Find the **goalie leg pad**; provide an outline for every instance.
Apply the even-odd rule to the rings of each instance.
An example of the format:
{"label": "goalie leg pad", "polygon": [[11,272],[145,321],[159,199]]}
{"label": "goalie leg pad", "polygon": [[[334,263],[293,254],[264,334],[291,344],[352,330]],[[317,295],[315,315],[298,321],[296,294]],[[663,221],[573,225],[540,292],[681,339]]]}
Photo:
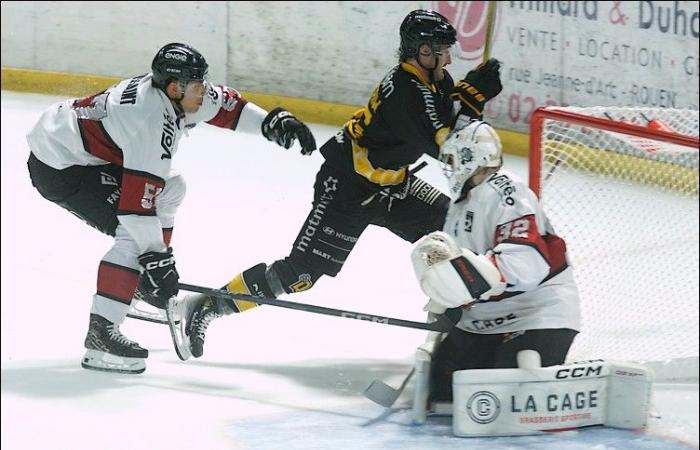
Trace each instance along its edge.
{"label": "goalie leg pad", "polygon": [[652,375],[648,369],[634,364],[610,362],[598,360],[543,368],[517,369],[464,370],[455,372],[453,378],[454,401],[453,406],[453,433],[458,436],[493,436],[533,434],[599,425],[638,430],[646,425],[651,391]]}

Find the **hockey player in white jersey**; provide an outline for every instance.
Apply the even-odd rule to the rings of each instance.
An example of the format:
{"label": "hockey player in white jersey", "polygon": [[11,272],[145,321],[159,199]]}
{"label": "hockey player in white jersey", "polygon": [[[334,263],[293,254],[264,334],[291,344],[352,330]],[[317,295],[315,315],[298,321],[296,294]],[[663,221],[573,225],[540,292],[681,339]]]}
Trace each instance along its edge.
{"label": "hockey player in white jersey", "polygon": [[83,368],[130,373],[143,373],[148,351],[121,334],[118,327],[124,320],[138,286],[137,296],[163,309],[169,298],[178,293],[178,274],[170,243],[176,211],[185,194],[185,185],[181,176],[170,171],[180,138],[201,121],[223,128],[258,134],[288,149],[297,138],[304,154],[309,154],[317,148],[309,128],[281,107],[269,112],[248,101],[231,87],[211,85],[207,79],[208,64],[198,51],[186,44],[172,43],[161,48],[153,59],[150,73],[124,80],[98,94],[82,99],[73,99],[52,105],[42,116],[27,136],[31,151],[28,166],[32,182],[42,196],[68,210],[98,230],[115,238],[114,244],[100,261],[85,345],[87,351],[82,361]]}
{"label": "hockey player in white jersey", "polygon": [[456,369],[517,368],[517,355],[520,350],[529,349],[539,352],[543,366],[562,364],[580,325],[579,295],[567,259],[565,242],[554,233],[535,195],[525,184],[510,173],[502,169],[502,146],[498,135],[491,126],[481,121],[458,123],[441,148],[439,157],[448,180],[452,201],[447,216],[443,232],[435,232],[422,239],[416,246],[412,254],[413,265],[422,289],[430,299],[426,306],[432,313],[457,312],[459,319],[455,328],[446,335],[433,352],[430,374],[430,400],[452,402],[452,374]]}

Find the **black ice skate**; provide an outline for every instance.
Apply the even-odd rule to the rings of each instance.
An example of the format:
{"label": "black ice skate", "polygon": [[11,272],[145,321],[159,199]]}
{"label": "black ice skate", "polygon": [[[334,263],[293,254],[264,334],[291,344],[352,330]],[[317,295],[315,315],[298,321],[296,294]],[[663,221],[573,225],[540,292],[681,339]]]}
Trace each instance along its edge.
{"label": "black ice skate", "polygon": [[206,330],[212,320],[222,316],[215,300],[208,296],[201,294],[187,295],[181,300],[174,297],[170,299],[167,314],[173,340],[178,357],[183,361],[192,356],[196,358],[202,356]]}
{"label": "black ice skate", "polygon": [[123,336],[119,330],[119,326],[96,314],[91,314],[89,328],[84,344],[87,350],[81,364],[82,368],[120,373],[137,374],[145,371],[145,360],[148,356],[148,351],[142,348],[136,343]]}

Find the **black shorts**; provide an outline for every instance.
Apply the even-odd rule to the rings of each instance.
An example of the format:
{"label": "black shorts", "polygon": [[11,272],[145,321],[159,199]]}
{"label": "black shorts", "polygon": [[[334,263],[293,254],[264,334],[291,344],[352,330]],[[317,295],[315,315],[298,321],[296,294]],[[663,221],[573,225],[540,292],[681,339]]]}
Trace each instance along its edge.
{"label": "black shorts", "polygon": [[114,236],[118,223],[116,212],[121,191],[122,167],[111,164],[96,166],[71,166],[61,170],[55,169],[43,163],[31,153],[27,163],[33,185],[44,198],[66,209],[93,227],[110,236]]}
{"label": "black shorts", "polygon": [[[389,211],[386,200],[380,201],[376,200],[362,206],[363,201],[377,192],[378,187],[369,186],[355,174],[349,175],[336,169],[324,163],[318,172],[314,186],[314,198],[311,209],[293,245],[289,257],[276,263],[276,269],[289,293],[289,283],[302,272],[310,274],[312,283],[322,275],[336,276],[368,224],[384,227],[403,239],[412,242],[433,231],[442,229],[449,204],[449,198],[426,182],[412,175],[409,195],[403,200],[394,200]],[[380,255],[382,249],[378,247],[377,251]]]}
{"label": "black shorts", "polygon": [[577,331],[570,329],[537,329],[511,333],[497,334],[482,334],[470,333],[454,327],[438,346],[432,358],[430,383],[430,395],[432,401],[452,401],[452,373],[458,370],[500,368],[517,368],[517,355],[520,350],[530,349],[538,351],[541,357],[542,367],[563,364]]}

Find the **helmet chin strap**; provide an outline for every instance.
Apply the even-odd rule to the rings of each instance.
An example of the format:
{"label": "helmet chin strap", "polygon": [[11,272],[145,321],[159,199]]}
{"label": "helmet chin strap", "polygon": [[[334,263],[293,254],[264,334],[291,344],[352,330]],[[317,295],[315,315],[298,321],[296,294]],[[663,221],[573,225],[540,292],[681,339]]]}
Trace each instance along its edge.
{"label": "helmet chin strap", "polygon": [[[184,109],[181,102],[184,98],[185,96],[185,92],[180,83],[180,81],[177,81],[178,88],[180,92],[180,94],[179,98],[171,98],[168,94],[168,97],[171,101],[172,102],[177,114],[180,116],[184,114]],[[166,94],[167,96],[167,91]]]}
{"label": "helmet chin strap", "polygon": [[[422,55],[419,50],[417,61],[422,68],[428,72],[429,78],[430,83],[434,83],[434,72],[438,66],[438,57],[435,52],[431,47],[431,55]],[[434,64],[432,68],[425,66],[421,61],[421,56],[432,56],[434,59]]]}

